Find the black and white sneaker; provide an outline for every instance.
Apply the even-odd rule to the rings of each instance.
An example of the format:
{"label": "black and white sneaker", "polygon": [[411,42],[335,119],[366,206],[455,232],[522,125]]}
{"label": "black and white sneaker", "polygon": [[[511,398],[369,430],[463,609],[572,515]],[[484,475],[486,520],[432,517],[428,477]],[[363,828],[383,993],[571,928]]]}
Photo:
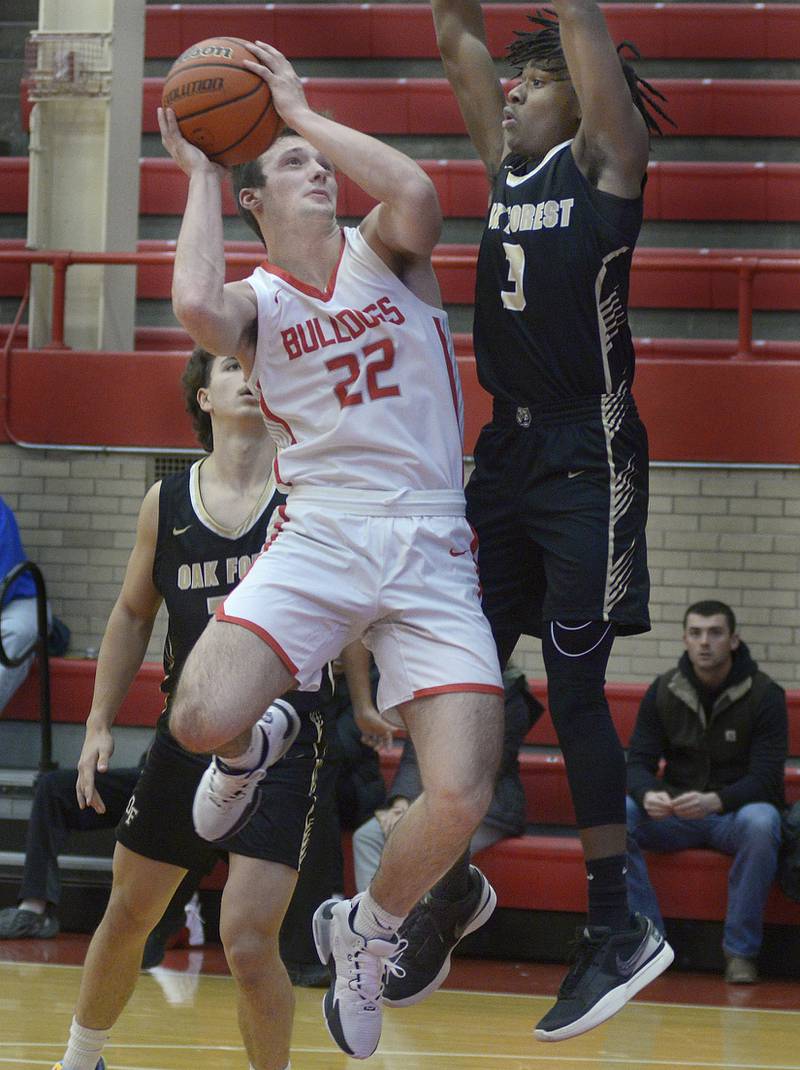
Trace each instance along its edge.
{"label": "black and white sneaker", "polygon": [[428,893],[420,901],[405,920],[399,931],[399,936],[408,946],[396,962],[403,969],[387,976],[383,1002],[388,1006],[399,1007],[411,1005],[421,1001],[440,987],[450,972],[452,952],[460,941],[487,921],[495,909],[497,896],[489,881],[476,866],[470,865],[470,891],[464,899],[454,902],[437,899]]}
{"label": "black and white sneaker", "polygon": [[331,976],[330,986],[323,999],[323,1014],[330,1036],[343,1052],[355,1059],[367,1059],[374,1053],[379,1043],[382,1025],[382,994],[387,973],[397,969],[393,962],[405,947],[395,932],[384,938],[365,938],[353,928],[360,895],[352,900],[331,899],[322,904],[314,914],[313,929],[316,946],[321,961],[327,963]]}
{"label": "black and white sneaker", "polygon": [[246,825],[258,804],[257,788],[269,768],[283,757],[295,741],[300,728],[300,718],[289,702],[278,698],[268,708],[253,728],[260,735],[261,749],[259,760],[253,768],[244,770],[229,767],[222,758],[215,756],[201,778],[193,801],[193,822],[198,835],[209,842],[217,842],[233,836]]}
{"label": "black and white sneaker", "polygon": [[664,971],[673,962],[674,952],[652,921],[640,914],[634,914],[634,927],[629,931],[613,932],[607,927],[595,927],[579,930],[571,967],[559,990],[556,1003],[535,1027],[535,1036],[542,1041],[558,1041],[575,1037],[603,1023],[619,1011],[632,997]]}

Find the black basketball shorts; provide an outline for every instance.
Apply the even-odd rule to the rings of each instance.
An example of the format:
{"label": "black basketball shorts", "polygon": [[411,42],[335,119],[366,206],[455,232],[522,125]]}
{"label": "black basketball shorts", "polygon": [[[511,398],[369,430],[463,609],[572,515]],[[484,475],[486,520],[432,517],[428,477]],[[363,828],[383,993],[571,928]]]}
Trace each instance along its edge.
{"label": "black basketball shorts", "polygon": [[211,869],[223,851],[284,864],[296,870],[300,867],[314,822],[320,792],[333,790],[331,777],[322,774],[329,734],[330,715],[317,710],[318,694],[296,693],[287,697],[301,714],[301,730],[285,758],[269,769],[258,788],[260,801],[249,822],[235,837],[212,845],[200,838],[195,831],[191,815],[194,796],[209,759],[184,750],[165,728],[157,732],[140,777],[116,831],[117,841],[130,850],[147,858],[189,869]]}
{"label": "black basketball shorts", "polygon": [[525,634],[541,636],[543,621],[581,622],[591,620],[614,622],[616,634],[628,635],[649,631],[649,582],[645,533],[648,497],[648,438],[629,394],[580,399],[544,412],[496,404],[492,421],[481,431],[475,453],[475,469],[466,488],[467,516],[478,536],[478,561],[484,608],[496,638]]}

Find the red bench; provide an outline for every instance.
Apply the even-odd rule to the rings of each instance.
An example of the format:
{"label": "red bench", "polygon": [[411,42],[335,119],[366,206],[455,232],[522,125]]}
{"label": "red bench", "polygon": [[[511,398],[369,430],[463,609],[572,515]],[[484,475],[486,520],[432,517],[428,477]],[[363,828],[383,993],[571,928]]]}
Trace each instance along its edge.
{"label": "red bench", "polygon": [[[800,164],[760,163],[698,163],[657,161],[649,165],[644,207],[645,220],[742,220],[776,222],[800,220]],[[445,218],[485,218],[488,187],[484,167],[478,160],[419,160],[436,186]],[[171,159],[143,158],[140,167],[140,215],[180,215],[184,211],[187,186],[185,176]],[[27,212],[28,186],[28,157],[0,157],[0,214],[23,214]],[[348,179],[340,175],[339,215],[344,216],[363,216],[375,203]],[[226,183],[223,198],[223,213],[229,216],[237,214],[232,192]]]}
{"label": "red bench", "polygon": [[[84,723],[90,705],[96,668],[96,659],[50,658],[53,720],[57,723]],[[163,696],[159,688],[164,673],[160,662],[145,662],[139,670],[119,712],[116,723],[122,726],[154,727],[163,707]],[[606,693],[617,729],[624,746],[628,744],[641,700],[648,686],[642,683],[608,683]],[[3,719],[39,720],[38,666],[34,664],[32,671],[3,712]],[[786,691],[790,725],[789,756],[800,759],[800,689]],[[559,745],[549,715],[546,711],[527,736],[524,743],[529,747],[554,748]],[[542,680],[530,680],[532,692],[547,707],[546,683]]]}
{"label": "red bench", "polygon": [[[668,98],[667,110],[678,127],[663,124],[664,136],[777,138],[800,136],[800,111],[797,107],[797,83],[791,80],[705,79],[657,79],[657,86]],[[331,112],[337,120],[368,133],[381,135],[465,135],[465,128],[449,85],[445,79],[425,78],[394,79],[390,78],[309,78],[306,82],[307,97],[313,108]],[[158,132],[156,110],[161,101],[163,78],[145,78],[143,88],[142,132]],[[20,90],[23,127],[28,130],[31,106],[23,83]]]}
{"label": "red bench", "polygon": [[[148,58],[173,58],[196,41],[220,34],[269,41],[290,57],[393,58],[438,58],[430,9],[426,3],[340,4],[261,4],[155,5],[147,7],[145,53]],[[766,4],[607,3],[601,5],[614,40],[633,40],[646,58],[676,58],[793,59],[797,57],[796,43],[800,28],[800,11],[790,5]],[[487,41],[493,56],[501,57],[515,30],[527,28],[528,5],[495,4],[484,6]]]}
{"label": "red bench", "polygon": [[[534,835],[504,840],[481,854],[478,861],[498,890],[500,906],[524,909],[583,912],[585,908],[585,875],[579,841],[573,836],[548,836]],[[712,851],[689,851],[676,856],[649,854],[648,864],[665,916],[717,921],[724,917],[728,860]],[[520,760],[522,780],[526,795],[529,822],[569,826],[574,820],[561,753],[551,749],[555,739],[549,717],[544,715],[530,734]],[[95,660],[57,658],[50,660],[54,722],[83,723],[89,708],[96,665]],[[144,663],[117,717],[117,725],[153,726],[162,708],[162,697],[158,687],[163,672],[159,663]],[[610,684],[606,687],[614,718],[623,741],[627,742],[646,684]],[[38,720],[38,684],[36,666],[4,712],[5,719]],[[793,924],[800,922],[800,905],[791,903],[775,888],[768,903],[766,919],[772,923]],[[790,753],[800,757],[800,689],[787,692],[790,720]],[[786,791],[790,802],[800,798],[800,765],[789,763],[786,770]],[[389,781],[399,761],[399,746],[382,758],[383,773]],[[224,866],[210,876],[207,886],[220,887],[224,879]],[[543,701],[546,697],[543,681],[532,681],[533,690]],[[348,857],[347,871],[352,874],[351,861]]]}

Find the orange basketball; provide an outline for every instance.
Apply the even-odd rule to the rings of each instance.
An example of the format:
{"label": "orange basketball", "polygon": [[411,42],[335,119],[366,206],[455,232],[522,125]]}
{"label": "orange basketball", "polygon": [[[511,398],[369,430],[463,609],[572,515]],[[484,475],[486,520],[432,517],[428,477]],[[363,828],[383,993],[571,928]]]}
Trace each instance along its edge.
{"label": "orange basketball", "polygon": [[168,74],[163,87],[162,106],[175,112],[183,137],[198,147],[213,161],[228,167],[256,158],[272,143],[282,124],[273,104],[269,87],[259,76],[244,67],[244,60],[255,58],[239,38],[217,37],[196,43],[178,57]]}

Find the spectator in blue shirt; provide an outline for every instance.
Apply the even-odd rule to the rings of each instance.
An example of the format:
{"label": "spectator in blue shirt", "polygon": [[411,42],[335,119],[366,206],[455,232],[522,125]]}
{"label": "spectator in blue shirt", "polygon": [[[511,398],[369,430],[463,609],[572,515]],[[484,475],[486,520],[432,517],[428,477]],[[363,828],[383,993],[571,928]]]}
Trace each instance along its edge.
{"label": "spectator in blue shirt", "polygon": [[[35,640],[37,633],[37,615],[34,580],[30,573],[24,572],[11,586],[7,592],[0,608],[0,634],[4,651],[9,658],[16,658]],[[21,541],[15,516],[5,501],[0,496],[0,584],[15,565],[27,560]],[[0,664],[0,712],[5,708],[12,696],[24,681],[34,658],[32,653],[21,665],[11,670]]]}

